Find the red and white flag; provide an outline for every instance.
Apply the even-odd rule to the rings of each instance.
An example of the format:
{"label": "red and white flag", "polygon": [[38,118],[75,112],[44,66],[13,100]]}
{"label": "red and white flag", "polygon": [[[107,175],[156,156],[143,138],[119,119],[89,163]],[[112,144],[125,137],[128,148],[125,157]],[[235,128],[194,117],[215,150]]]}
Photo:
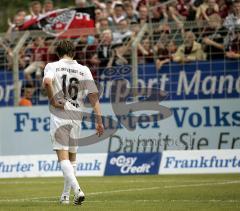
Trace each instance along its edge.
{"label": "red and white flag", "polygon": [[37,30],[41,29],[48,34],[64,38],[70,38],[77,37],[83,34],[93,34],[95,30],[95,20],[94,7],[89,7],[85,8],[72,8],[60,9],[49,12],[36,18],[32,18],[31,20],[25,22],[18,30]]}

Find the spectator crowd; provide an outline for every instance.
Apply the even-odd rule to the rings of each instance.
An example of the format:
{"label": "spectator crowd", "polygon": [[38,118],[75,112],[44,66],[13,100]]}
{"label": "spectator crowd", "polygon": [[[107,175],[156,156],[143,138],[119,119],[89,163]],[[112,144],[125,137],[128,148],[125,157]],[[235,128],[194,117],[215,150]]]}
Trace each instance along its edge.
{"label": "spectator crowd", "polygon": [[[76,60],[85,65],[89,66],[94,76],[98,77],[104,68],[110,68],[113,66],[131,64],[131,49],[132,43],[142,28],[144,24],[148,24],[148,29],[144,34],[138,46],[138,64],[155,63],[156,71],[161,71],[161,67],[169,62],[186,63],[196,61],[219,59],[240,59],[240,0],[149,0],[107,0],[103,1],[97,0],[75,0],[75,4],[72,7],[82,8],[92,6],[95,8],[95,33],[91,34],[84,33],[79,35],[73,39],[76,46]],[[54,47],[59,38],[53,37],[36,36],[29,40],[19,54],[19,66],[24,72],[25,78],[27,82],[27,87],[38,87],[43,73],[43,69],[46,63],[57,59],[54,53]],[[49,0],[45,0],[43,4],[38,1],[34,1],[30,3],[29,10],[19,9],[14,17],[8,20],[9,26],[5,39],[0,39],[0,47],[6,51],[9,71],[12,69],[13,59],[11,38],[15,32],[21,31],[21,26],[28,21],[34,18],[39,17],[56,9],[53,1]]]}

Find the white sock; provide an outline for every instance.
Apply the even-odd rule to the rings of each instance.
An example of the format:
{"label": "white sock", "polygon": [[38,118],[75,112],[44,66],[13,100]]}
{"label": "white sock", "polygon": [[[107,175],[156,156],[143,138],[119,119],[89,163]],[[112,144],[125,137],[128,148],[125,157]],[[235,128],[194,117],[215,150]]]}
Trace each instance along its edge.
{"label": "white sock", "polygon": [[66,180],[68,179],[64,177],[64,188],[62,193],[62,197],[65,196],[70,196],[71,186],[71,184],[69,180]]}
{"label": "white sock", "polygon": [[76,178],[74,174],[74,170],[72,165],[69,160],[63,160],[61,161],[60,162],[61,168],[63,172],[64,177],[66,181],[66,183],[69,183],[70,185],[70,187],[72,187],[75,194],[79,193],[80,187]]}
{"label": "white sock", "polygon": [[[62,197],[65,196],[70,196],[71,187],[71,183],[64,177],[64,188],[62,193]],[[71,161],[71,164],[74,170],[74,174],[76,177],[76,161]]]}
{"label": "white sock", "polygon": [[74,174],[76,177],[76,169],[77,165],[76,161],[71,161],[72,166],[74,170]]}

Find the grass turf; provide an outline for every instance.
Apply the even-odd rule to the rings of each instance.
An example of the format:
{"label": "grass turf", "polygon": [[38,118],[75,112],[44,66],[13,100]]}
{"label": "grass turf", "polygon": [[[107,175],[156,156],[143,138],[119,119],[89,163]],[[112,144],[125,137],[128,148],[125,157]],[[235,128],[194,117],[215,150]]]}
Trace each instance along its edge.
{"label": "grass turf", "polygon": [[0,179],[0,210],[78,210],[76,209],[96,211],[101,210],[107,211],[122,210],[145,210],[209,210],[240,210],[240,174],[227,174],[225,175],[193,175],[161,176],[157,175],[151,176],[91,177],[78,177],[78,180],[86,195],[86,200],[82,206],[62,205],[58,203],[60,192],[61,194],[63,183],[63,178],[32,178],[10,179]]}

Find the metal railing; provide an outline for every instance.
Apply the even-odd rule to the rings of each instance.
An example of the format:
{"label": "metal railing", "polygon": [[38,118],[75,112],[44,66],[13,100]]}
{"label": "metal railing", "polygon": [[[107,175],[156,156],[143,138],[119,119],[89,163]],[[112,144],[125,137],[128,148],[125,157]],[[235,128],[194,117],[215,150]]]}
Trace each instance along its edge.
{"label": "metal railing", "polygon": [[13,50],[13,75],[14,93],[14,106],[18,106],[18,105],[20,98],[20,92],[19,75],[19,53],[24,44],[29,37],[30,36],[30,32],[28,31],[26,31],[22,36]]}

